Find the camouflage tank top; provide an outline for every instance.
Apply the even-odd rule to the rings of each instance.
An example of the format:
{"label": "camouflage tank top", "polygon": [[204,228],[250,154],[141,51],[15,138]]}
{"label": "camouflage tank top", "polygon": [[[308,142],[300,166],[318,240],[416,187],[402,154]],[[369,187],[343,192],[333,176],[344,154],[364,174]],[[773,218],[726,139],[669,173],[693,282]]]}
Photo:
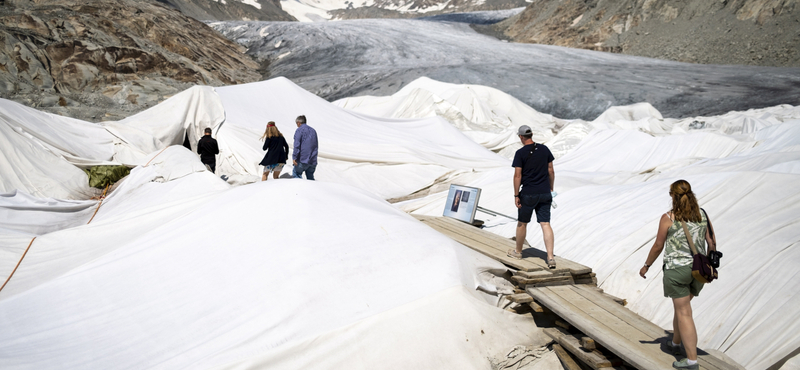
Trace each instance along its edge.
{"label": "camouflage tank top", "polygon": [[[667,270],[685,266],[691,266],[693,263],[693,257],[681,222],[673,222],[667,232],[667,238],[665,244],[664,262]],[[699,253],[706,254],[706,245],[705,238],[707,226],[707,220],[705,212],[701,211],[701,222],[686,222],[690,234],[694,242],[695,247]]]}

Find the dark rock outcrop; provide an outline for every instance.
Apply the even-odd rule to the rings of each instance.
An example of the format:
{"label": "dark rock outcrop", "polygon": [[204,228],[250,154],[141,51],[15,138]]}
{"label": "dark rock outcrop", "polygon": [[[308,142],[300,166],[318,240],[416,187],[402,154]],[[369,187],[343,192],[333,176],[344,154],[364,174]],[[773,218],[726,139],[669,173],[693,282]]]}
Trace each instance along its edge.
{"label": "dark rock outcrop", "polygon": [[796,0],[697,0],[679,1],[657,0],[539,0],[532,3],[520,14],[496,25],[514,41],[573,47],[694,63],[775,66],[800,66],[800,3]]}
{"label": "dark rock outcrop", "polygon": [[223,85],[257,81],[262,77],[256,72],[258,65],[245,54],[242,47],[226,39],[204,24],[188,17],[176,10],[149,0],[62,0],[6,1],[0,9],[0,97],[17,101],[47,111],[95,121],[113,119],[142,110],[194,84]]}

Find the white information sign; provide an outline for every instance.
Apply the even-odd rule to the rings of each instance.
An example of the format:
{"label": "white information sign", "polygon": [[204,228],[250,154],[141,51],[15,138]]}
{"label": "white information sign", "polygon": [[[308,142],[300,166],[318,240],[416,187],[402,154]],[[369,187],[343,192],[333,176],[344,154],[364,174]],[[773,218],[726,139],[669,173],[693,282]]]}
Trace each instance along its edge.
{"label": "white information sign", "polygon": [[477,188],[458,185],[451,185],[448,194],[443,214],[443,216],[454,218],[469,223],[473,223],[481,191],[481,189]]}

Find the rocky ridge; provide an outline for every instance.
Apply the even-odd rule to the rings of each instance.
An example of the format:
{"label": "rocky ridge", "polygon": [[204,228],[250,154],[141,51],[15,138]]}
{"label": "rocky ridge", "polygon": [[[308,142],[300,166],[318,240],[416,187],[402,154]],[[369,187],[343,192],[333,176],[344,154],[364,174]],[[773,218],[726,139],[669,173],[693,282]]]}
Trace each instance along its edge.
{"label": "rocky ridge", "polygon": [[514,41],[571,47],[694,63],[800,67],[800,7],[798,0],[689,0],[680,2],[664,0],[539,0],[532,3],[521,13],[494,26]]}
{"label": "rocky ridge", "polygon": [[250,0],[246,1],[238,0],[219,1],[215,0],[157,0],[160,2],[166,4],[179,10],[186,15],[201,21],[210,20],[242,20],[246,21],[251,20],[274,21],[295,21],[296,19],[281,8],[280,0]]}
{"label": "rocky ridge", "polygon": [[0,96],[42,110],[91,121],[114,120],[145,109],[184,89],[196,84],[219,86],[260,80],[259,65],[246,55],[242,47],[226,39],[204,24],[188,17],[176,10],[150,0],[13,0],[0,1]]}

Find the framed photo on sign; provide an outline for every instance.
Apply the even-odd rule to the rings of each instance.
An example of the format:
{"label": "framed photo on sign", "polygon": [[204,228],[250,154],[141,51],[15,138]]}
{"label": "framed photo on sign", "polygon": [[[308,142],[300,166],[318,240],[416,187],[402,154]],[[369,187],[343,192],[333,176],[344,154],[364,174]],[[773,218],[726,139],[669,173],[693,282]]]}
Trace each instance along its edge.
{"label": "framed photo on sign", "polygon": [[477,207],[481,189],[477,188],[458,185],[451,185],[448,194],[443,214],[443,216],[454,218],[469,223],[473,223]]}

